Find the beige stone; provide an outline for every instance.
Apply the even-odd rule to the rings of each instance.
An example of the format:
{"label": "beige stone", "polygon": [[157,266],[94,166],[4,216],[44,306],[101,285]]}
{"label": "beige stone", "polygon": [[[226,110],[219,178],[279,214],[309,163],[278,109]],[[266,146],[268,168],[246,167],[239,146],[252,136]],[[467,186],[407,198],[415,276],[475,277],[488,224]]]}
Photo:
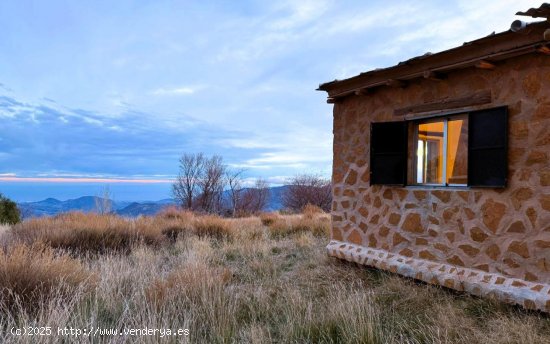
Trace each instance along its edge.
{"label": "beige stone", "polygon": [[446,203],[448,203],[449,202],[451,197],[451,192],[449,191],[439,190],[435,190],[431,192],[432,194],[433,195],[438,198],[441,202]]}
{"label": "beige stone", "polygon": [[500,222],[506,210],[506,206],[502,203],[493,201],[494,200],[490,199],[483,204],[481,208],[483,215],[483,222],[487,227],[489,229],[495,234],[499,228]]}
{"label": "beige stone", "polygon": [[529,74],[523,79],[522,87],[525,93],[528,97],[535,97],[541,88],[541,85],[540,76],[537,72],[533,72]]}
{"label": "beige stone", "polygon": [[390,229],[388,227],[384,226],[382,226],[379,231],[379,235],[383,237],[386,237],[389,233]]}
{"label": "beige stone", "polygon": [[380,215],[376,214],[377,215],[372,216],[370,221],[369,222],[369,223],[374,224],[378,224],[379,222]]}
{"label": "beige stone", "polygon": [[396,225],[400,222],[401,218],[401,215],[396,213],[391,213],[393,214],[390,214],[388,221],[390,224],[395,226]]}
{"label": "beige stone", "polygon": [[376,247],[377,245],[377,240],[374,234],[370,234],[368,238],[369,239],[368,246],[371,247]]}
{"label": "beige stone", "polygon": [[367,208],[365,207],[360,207],[358,210],[358,212],[363,218],[367,218],[369,214],[369,212]]}
{"label": "beige stone", "polygon": [[489,257],[494,261],[496,261],[500,255],[501,253],[500,249],[497,244],[492,244],[485,250],[485,254]]}
{"label": "beige stone", "polygon": [[354,191],[350,189],[345,189],[347,190],[344,190],[343,196],[350,197],[355,197],[355,193]]}
{"label": "beige stone", "polygon": [[448,259],[447,260],[448,263],[459,266],[463,266],[465,265],[463,261],[461,260],[459,256],[455,255],[454,256]]}
{"label": "beige stone", "polygon": [[527,121],[511,121],[510,124],[510,135],[518,139],[522,139],[528,137],[529,132],[528,123]]}
{"label": "beige stone", "polygon": [[334,240],[341,241],[343,240],[342,235],[342,233],[340,229],[333,226],[331,233],[331,238]]}
{"label": "beige stone", "polygon": [[536,164],[544,164],[548,162],[548,157],[546,152],[538,150],[535,150],[530,152],[528,156],[526,161],[526,165],[529,166]]}
{"label": "beige stone", "polygon": [[419,258],[428,260],[432,260],[432,261],[437,259],[438,258],[429,251],[427,250],[422,250],[419,254]]}
{"label": "beige stone", "polygon": [[470,236],[473,241],[478,242],[484,242],[488,237],[488,235],[482,230],[478,227],[473,227],[475,228],[470,229]]}
{"label": "beige stone", "polygon": [[452,243],[455,241],[455,233],[453,232],[446,232],[445,235],[451,244]]}
{"label": "beige stone", "polygon": [[508,247],[507,251],[510,252],[517,254],[522,257],[524,258],[528,258],[529,256],[529,251],[526,243],[517,241],[513,241]]}
{"label": "beige stone", "polygon": [[360,245],[362,244],[362,239],[360,233],[356,230],[352,230],[350,234],[348,235],[347,240],[352,243]]}
{"label": "beige stone", "polygon": [[368,170],[364,172],[361,176],[361,178],[360,178],[363,183],[368,183],[370,180],[370,171]]}
{"label": "beige stone", "polygon": [[530,199],[533,195],[533,191],[529,188],[517,188],[512,194],[512,202],[516,210],[520,208],[523,202]]}
{"label": "beige stone", "polygon": [[345,184],[350,185],[355,185],[356,181],[357,183],[357,178],[358,176],[356,171],[354,170],[350,170],[347,177],[346,176]]}
{"label": "beige stone", "polygon": [[409,242],[409,240],[408,240],[402,236],[402,235],[398,233],[394,233],[393,238],[393,245],[396,246],[400,244],[401,243],[405,242]]}
{"label": "beige stone", "polygon": [[405,200],[409,193],[408,190],[404,189],[396,189],[395,192],[397,195],[400,201],[403,202]]}
{"label": "beige stone", "polygon": [[434,248],[445,253],[448,253],[450,250],[451,249],[447,246],[443,244],[439,243],[436,243],[432,246],[434,246]]}
{"label": "beige stone", "polygon": [[542,104],[537,107],[533,116],[533,120],[542,120],[549,119],[550,117],[550,103],[545,103],[543,104]]}
{"label": "beige stone", "polygon": [[414,190],[413,193],[416,199],[419,201],[425,200],[427,196],[427,192],[425,191],[418,190]]}
{"label": "beige stone", "polygon": [[391,189],[386,189],[383,193],[383,195],[382,195],[384,199],[391,200],[393,199],[393,194]]}
{"label": "beige stone", "polygon": [[540,204],[543,210],[550,211],[550,194],[545,194],[547,195],[542,195],[540,198]]}
{"label": "beige stone", "polygon": [[415,243],[416,245],[423,246],[428,245],[428,240],[423,238],[416,238]]}
{"label": "beige stone", "polygon": [[526,210],[526,215],[529,219],[530,221],[532,226],[534,227],[536,222],[537,216],[537,211],[533,208],[531,207]]}
{"label": "beige stone", "polygon": [[536,240],[535,243],[536,246],[542,248],[550,248],[550,240]]}
{"label": "beige stone", "polygon": [[470,257],[475,257],[480,251],[479,249],[472,246],[471,245],[463,244],[464,245],[459,245],[459,248]]}
{"label": "beige stone", "polygon": [[539,175],[540,185],[543,186],[550,186],[550,169],[540,170]]}
{"label": "beige stone", "polygon": [[403,223],[401,227],[403,230],[414,233],[422,233],[424,232],[424,228],[422,227],[420,215],[415,213],[412,213],[408,214]]}
{"label": "beige stone", "polygon": [[524,223],[521,221],[516,221],[510,225],[506,231],[506,232],[511,233],[524,233],[526,230]]}

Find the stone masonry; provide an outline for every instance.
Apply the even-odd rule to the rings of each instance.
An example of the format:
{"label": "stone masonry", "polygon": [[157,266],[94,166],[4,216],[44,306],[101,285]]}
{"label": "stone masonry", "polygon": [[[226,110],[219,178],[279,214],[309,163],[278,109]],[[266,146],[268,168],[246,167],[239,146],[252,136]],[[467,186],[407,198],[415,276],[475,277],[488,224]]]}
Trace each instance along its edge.
{"label": "stone masonry", "polygon": [[[392,271],[428,282],[481,295],[494,295],[506,301],[518,303],[526,307],[550,311],[550,56],[533,53],[503,61],[495,70],[469,68],[452,71],[445,80],[418,79],[403,88],[380,87],[374,94],[350,96],[335,104],[334,113],[332,240],[327,248],[330,255]],[[509,106],[509,149],[508,186],[503,189],[493,189],[407,186],[403,187],[369,186],[369,159],[370,123],[404,119],[393,115],[394,109],[460,96],[482,90],[491,90],[492,104],[483,107]]]}

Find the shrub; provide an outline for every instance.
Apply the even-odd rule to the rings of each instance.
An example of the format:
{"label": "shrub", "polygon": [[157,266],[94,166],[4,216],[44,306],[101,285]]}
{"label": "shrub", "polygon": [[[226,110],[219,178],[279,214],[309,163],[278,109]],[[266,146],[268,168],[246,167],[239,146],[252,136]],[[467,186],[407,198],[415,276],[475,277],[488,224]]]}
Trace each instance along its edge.
{"label": "shrub", "polygon": [[41,245],[27,246],[19,243],[4,250],[0,250],[0,307],[5,308],[13,312],[16,304],[28,311],[39,308],[38,303],[47,301],[56,296],[68,296],[87,281],[89,287],[95,284],[96,276],[83,267],[79,261],[67,255],[55,254],[51,248]]}
{"label": "shrub", "polygon": [[310,219],[319,214],[323,214],[325,213],[323,209],[322,209],[318,206],[309,203],[302,209],[302,213],[306,218],[310,218]]}
{"label": "shrub", "polygon": [[194,223],[195,230],[195,234],[200,237],[204,237],[206,236],[218,239],[226,239],[232,237],[234,233],[234,230],[231,224],[228,220],[215,215],[207,215],[203,216],[197,217]]}
{"label": "shrub", "polygon": [[15,240],[30,244],[41,241],[51,247],[65,249],[75,253],[83,253],[87,252],[93,254],[111,252],[129,253],[133,244],[144,243],[150,245],[158,245],[165,240],[159,227],[154,224],[150,219],[145,218],[130,220],[113,215],[87,214],[75,212],[58,215],[53,218],[32,219],[14,226],[11,233]]}
{"label": "shrub", "polygon": [[158,217],[170,220],[174,220],[189,221],[193,219],[194,215],[191,211],[178,208],[174,206],[169,206],[160,211],[158,215],[156,216]]}
{"label": "shrub", "polygon": [[272,213],[261,213],[260,216],[259,215],[261,221],[264,226],[269,226],[273,224],[279,217],[276,213],[270,212]]}
{"label": "shrub", "polygon": [[269,231],[272,237],[283,237],[298,233],[309,232],[316,236],[324,237],[328,237],[330,230],[330,220],[325,217],[310,218],[303,216],[294,216],[290,217],[277,219],[269,228]]}
{"label": "shrub", "polygon": [[0,193],[0,224],[15,224],[20,222],[20,212],[18,208],[16,203],[7,198]]}

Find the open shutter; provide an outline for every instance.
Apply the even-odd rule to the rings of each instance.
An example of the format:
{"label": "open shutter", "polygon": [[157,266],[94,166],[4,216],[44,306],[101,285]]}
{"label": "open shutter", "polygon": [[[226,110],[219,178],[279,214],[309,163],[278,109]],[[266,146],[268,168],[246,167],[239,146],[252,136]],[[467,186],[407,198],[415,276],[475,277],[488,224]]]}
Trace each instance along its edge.
{"label": "open shutter", "polygon": [[371,185],[381,184],[390,185],[406,185],[407,157],[407,137],[408,131],[406,122],[385,122],[383,123],[371,123],[371,130],[370,159],[370,181]]}
{"label": "open shutter", "polygon": [[491,109],[473,112],[469,114],[468,143],[468,186],[477,187],[505,187],[507,182],[508,165],[507,158],[507,143],[508,129],[507,118],[508,116],[506,107],[500,107]]}

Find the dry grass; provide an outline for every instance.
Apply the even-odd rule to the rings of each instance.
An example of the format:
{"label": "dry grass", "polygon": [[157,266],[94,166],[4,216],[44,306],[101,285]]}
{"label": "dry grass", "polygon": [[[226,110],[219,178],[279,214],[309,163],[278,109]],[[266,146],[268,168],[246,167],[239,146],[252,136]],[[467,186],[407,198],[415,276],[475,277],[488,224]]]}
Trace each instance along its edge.
{"label": "dry grass", "polygon": [[86,283],[86,286],[92,286],[96,276],[85,268],[79,261],[63,254],[56,254],[51,248],[40,245],[27,246],[19,244],[7,248],[6,251],[0,250],[0,308],[13,311],[19,308],[29,311],[36,310],[34,305],[47,302],[55,296],[66,296]]}
{"label": "dry grass", "polygon": [[[20,302],[35,307],[36,312],[27,312],[22,306],[8,317],[0,317],[0,343],[35,343],[35,338],[12,336],[8,330],[13,326],[56,326],[120,328],[189,328],[190,336],[182,340],[198,343],[550,343],[550,319],[545,315],[422,284],[378,271],[368,269],[327,257],[324,248],[327,242],[328,215],[321,213],[309,215],[273,215],[276,220],[266,225],[260,217],[229,219],[182,214],[177,210],[168,215],[133,220],[81,218],[83,222],[102,221],[122,221],[139,232],[155,233],[162,244],[152,245],[142,238],[134,242],[126,255],[116,250],[92,255],[66,256],[61,249],[17,247],[23,253],[16,254],[19,270],[18,285],[37,285],[33,280],[43,280],[53,286],[31,295],[49,295],[49,297]],[[182,338],[135,337],[121,338],[81,338],[74,342],[111,342],[180,343]],[[59,228],[75,226],[71,216],[37,220],[21,224],[21,228]],[[59,276],[76,276],[69,285],[92,288],[87,293],[83,287],[72,293],[51,293]],[[69,339],[53,336],[40,338],[42,343],[55,343]],[[173,227],[182,228],[174,239],[166,229]],[[33,279],[25,275],[26,264],[33,266]],[[98,277],[95,283],[86,277],[91,273]],[[15,258],[3,254],[2,262]],[[11,283],[7,290],[15,290]]]}

